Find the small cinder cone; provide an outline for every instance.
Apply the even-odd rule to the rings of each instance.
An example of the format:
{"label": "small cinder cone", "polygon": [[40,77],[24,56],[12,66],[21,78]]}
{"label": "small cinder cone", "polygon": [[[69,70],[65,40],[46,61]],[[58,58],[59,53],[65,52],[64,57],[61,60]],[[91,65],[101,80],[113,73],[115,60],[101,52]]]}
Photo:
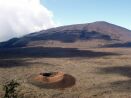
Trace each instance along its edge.
{"label": "small cinder cone", "polygon": [[52,89],[63,88],[71,87],[71,86],[75,85],[76,80],[75,79],[74,77],[68,74],[64,74],[63,72],[53,72],[49,73],[40,73],[40,75],[32,75],[30,81],[29,80],[30,83],[39,87],[42,88]]}
{"label": "small cinder cone", "polygon": [[40,75],[36,76],[34,79],[41,82],[47,83],[51,83],[58,82],[62,80],[63,80],[64,74],[63,72],[52,72],[50,73],[40,73]]}

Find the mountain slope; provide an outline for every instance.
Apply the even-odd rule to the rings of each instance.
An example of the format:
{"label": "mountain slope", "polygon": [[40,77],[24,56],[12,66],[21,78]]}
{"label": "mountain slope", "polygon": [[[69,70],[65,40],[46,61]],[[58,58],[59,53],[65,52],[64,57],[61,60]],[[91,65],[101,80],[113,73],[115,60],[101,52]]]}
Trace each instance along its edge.
{"label": "mountain slope", "polygon": [[63,26],[55,28],[50,28],[52,29],[45,30],[38,32],[32,33],[20,38],[14,38],[6,42],[1,43],[0,46],[1,47],[22,47],[35,46],[39,45],[40,46],[44,46],[48,45],[50,46],[54,45],[54,46],[58,44],[59,42],[59,45],[70,44],[70,45],[77,44],[83,44],[83,41],[86,46],[86,41],[89,47],[91,42],[92,46],[97,46],[101,44],[101,45],[110,44],[122,43],[129,42],[131,41],[131,31],[122,27],[112,24],[102,21],[97,21],[99,22],[95,22],[86,24],[80,24],[65,26]]}

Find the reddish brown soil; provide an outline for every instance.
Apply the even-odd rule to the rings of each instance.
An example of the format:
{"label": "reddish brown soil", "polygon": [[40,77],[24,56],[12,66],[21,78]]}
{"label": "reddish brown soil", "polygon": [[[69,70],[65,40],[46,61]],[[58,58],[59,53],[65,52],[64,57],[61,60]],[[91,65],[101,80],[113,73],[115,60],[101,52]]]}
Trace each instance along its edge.
{"label": "reddish brown soil", "polygon": [[33,79],[34,75],[30,77],[32,78],[30,78],[31,80],[30,81],[32,84],[41,88],[52,89],[66,88],[71,87],[74,85],[75,85],[76,79],[72,76],[68,74],[64,74],[63,77],[63,79],[59,81],[55,82],[45,82],[43,79],[43,81],[39,78],[43,78],[39,76],[38,78],[40,79],[34,79],[36,80]]}

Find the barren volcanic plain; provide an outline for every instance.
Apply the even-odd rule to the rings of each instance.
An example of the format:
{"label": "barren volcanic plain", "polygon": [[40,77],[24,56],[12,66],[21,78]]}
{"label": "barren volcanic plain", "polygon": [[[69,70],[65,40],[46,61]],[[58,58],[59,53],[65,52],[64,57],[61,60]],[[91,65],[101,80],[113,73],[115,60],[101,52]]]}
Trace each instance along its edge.
{"label": "barren volcanic plain", "polygon": [[[8,41],[0,43],[0,97],[2,97],[4,93],[2,88],[5,83],[13,79],[21,83],[17,90],[19,98],[130,98],[131,96],[131,36],[131,31],[116,25],[101,21],[97,22],[86,24],[81,24],[66,26],[59,27],[41,31],[26,35],[20,38],[14,38]],[[72,85],[58,87],[58,88],[53,87],[49,87],[42,85],[36,85],[32,82],[31,77],[38,74],[42,72],[55,72],[57,71],[61,71],[68,75],[73,76]],[[63,85],[65,84],[63,81]]]}

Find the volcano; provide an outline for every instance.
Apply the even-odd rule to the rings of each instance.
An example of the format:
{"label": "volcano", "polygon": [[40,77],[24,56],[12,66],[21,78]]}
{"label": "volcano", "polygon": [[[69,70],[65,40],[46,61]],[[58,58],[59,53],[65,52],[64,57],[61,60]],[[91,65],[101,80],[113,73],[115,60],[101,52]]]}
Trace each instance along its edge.
{"label": "volcano", "polygon": [[37,32],[32,33],[24,36],[20,38],[13,38],[5,42],[0,43],[0,47],[2,48],[6,48],[23,47],[35,47],[39,46],[50,47],[61,47],[59,46],[66,47],[87,47],[102,47],[106,46],[109,47],[113,46],[113,47],[117,46],[121,47],[122,46],[126,47],[126,46],[130,47],[131,45],[131,31],[127,29],[110,23],[103,21],[98,21],[96,22],[84,24],[79,24],[64,26],[53,28],[46,30],[44,30]]}

